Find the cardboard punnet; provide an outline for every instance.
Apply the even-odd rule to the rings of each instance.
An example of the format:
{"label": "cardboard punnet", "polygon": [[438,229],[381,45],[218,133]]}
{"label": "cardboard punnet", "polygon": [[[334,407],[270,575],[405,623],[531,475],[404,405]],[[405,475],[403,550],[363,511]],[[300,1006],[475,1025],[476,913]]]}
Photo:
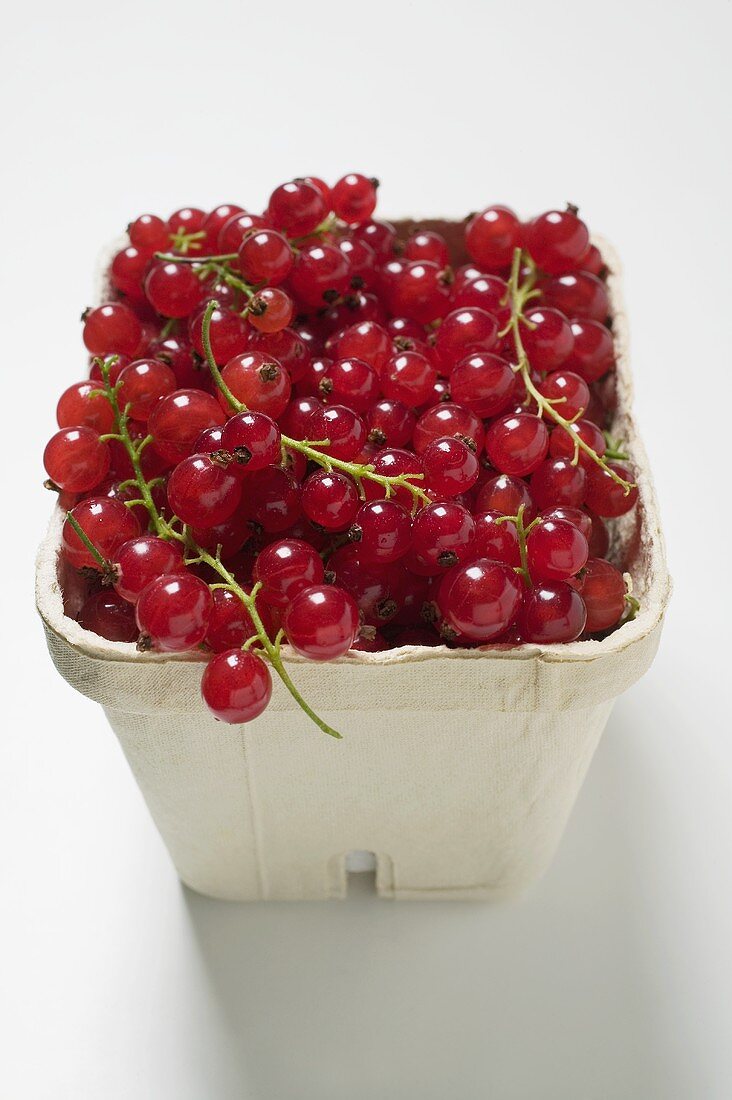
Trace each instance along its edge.
{"label": "cardboard punnet", "polygon": [[[411,646],[376,654],[357,653],[326,665],[309,662],[284,648],[289,669],[303,694],[345,738],[337,743],[314,727],[277,680],[267,712],[250,725],[228,726],[214,721],[199,697],[205,656],[138,654],[133,644],[106,642],[64,615],[58,556],[63,515],[56,509],[37,561],[37,601],[54,664],[71,685],[103,706],[183,882],[201,893],[232,900],[320,899],[346,896],[348,853],[373,852],[378,893],[394,898],[491,898],[519,893],[543,872],[551,860],[616,697],[642,676],[655,656],[670,591],[657,506],[645,453],[633,418],[627,332],[617,259],[607,242],[598,241],[608,266],[617,356],[617,410],[612,433],[627,441],[639,488],[638,508],[614,524],[611,552],[630,573],[641,608],[636,618],[602,641],[465,651]],[[450,223],[422,223],[450,231]]]}

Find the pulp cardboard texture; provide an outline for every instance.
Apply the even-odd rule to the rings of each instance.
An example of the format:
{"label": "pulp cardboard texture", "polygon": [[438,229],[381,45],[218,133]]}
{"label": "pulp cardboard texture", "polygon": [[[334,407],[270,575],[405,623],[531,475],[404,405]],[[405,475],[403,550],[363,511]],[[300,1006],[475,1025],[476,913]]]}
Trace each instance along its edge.
{"label": "pulp cardboard texture", "polygon": [[[638,507],[613,525],[611,555],[630,573],[641,608],[636,618],[602,641],[468,651],[409,646],[383,653],[357,653],[327,664],[308,662],[284,647],[288,667],[304,696],[345,738],[337,742],[318,731],[274,676],[273,702],[251,725],[231,726],[216,722],[199,698],[205,656],[139,654],[133,644],[106,642],[64,615],[58,556],[63,515],[56,509],[37,561],[37,601],[55,666],[70,684],[102,705],[183,882],[200,893],[231,900],[341,898],[347,893],[347,866],[367,866],[372,852],[378,893],[392,898],[492,898],[518,894],[549,865],[616,697],[646,673],[657,649],[670,589],[657,507],[646,456],[633,418],[627,332],[617,258],[607,242],[597,241],[608,266],[617,356],[615,435],[626,441],[640,490]],[[460,225],[435,221],[421,223],[457,236]]]}

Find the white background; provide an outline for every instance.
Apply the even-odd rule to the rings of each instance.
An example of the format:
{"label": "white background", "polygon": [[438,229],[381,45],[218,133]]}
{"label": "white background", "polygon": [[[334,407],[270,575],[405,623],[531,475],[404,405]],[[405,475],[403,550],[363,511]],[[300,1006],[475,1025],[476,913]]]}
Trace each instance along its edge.
{"label": "white background", "polygon": [[[36,1],[5,12],[0,40],[3,95],[2,292],[2,725],[0,788],[0,1029],[2,1096],[15,1100],[395,1100],[728,1098],[732,1093],[730,844],[732,816],[729,684],[730,211],[729,60],[732,5],[727,1],[357,3],[93,3]],[[526,215],[572,199],[595,229],[613,239],[625,261],[639,414],[659,490],[676,590],[659,656],[649,675],[618,703],[552,871],[522,904],[379,903],[361,880],[347,903],[234,906],[182,892],[123,759],[97,705],[75,694],[52,669],[32,603],[33,556],[51,503],[42,489],[41,449],[53,429],[56,395],[85,372],[78,315],[89,299],[96,251],[138,213],[235,200],[255,210],[279,181],[311,172],[333,180],[349,169],[380,176],[382,213],[461,214],[494,201],[509,202]]]}

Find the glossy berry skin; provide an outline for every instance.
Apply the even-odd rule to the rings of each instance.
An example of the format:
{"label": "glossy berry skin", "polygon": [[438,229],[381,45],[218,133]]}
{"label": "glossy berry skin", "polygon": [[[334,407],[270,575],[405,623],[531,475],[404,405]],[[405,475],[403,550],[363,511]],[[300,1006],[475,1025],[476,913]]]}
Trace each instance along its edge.
{"label": "glossy berry skin", "polygon": [[252,232],[267,227],[266,217],[259,215],[242,212],[233,215],[227,220],[219,231],[217,245],[217,252],[223,254],[236,253],[246,237]]}
{"label": "glossy berry skin", "polygon": [[522,585],[513,569],[502,563],[482,558],[468,564],[454,568],[443,579],[438,592],[437,602],[444,620],[457,634],[470,640],[484,643],[492,640],[508,628],[518,614],[522,599]]}
{"label": "glossy berry skin", "polygon": [[577,574],[588,559],[588,544],[586,538],[574,525],[562,520],[542,520],[530,532],[527,539],[527,555],[529,572],[534,582],[546,580],[565,580]]}
{"label": "glossy berry skin", "polygon": [[494,353],[470,355],[458,362],[450,376],[450,389],[451,395],[456,403],[465,407],[481,418],[492,418],[505,410],[511,402],[514,389],[515,375],[507,361]]}
{"label": "glossy berry skin", "polygon": [[148,430],[152,436],[156,450],[171,463],[177,463],[192,453],[197,439],[205,429],[222,425],[226,418],[220,404],[212,395],[196,389],[181,389],[165,397],[154,406],[148,420]]}
{"label": "glossy berry skin", "polygon": [[[105,561],[114,561],[118,550],[123,543],[141,534],[139,521],[129,508],[119,500],[102,496],[84,499],[71,508],[71,514]],[[77,569],[87,567],[98,570],[100,565],[66,519],[62,532],[62,544],[64,555],[71,566]]]}
{"label": "glossy berry skin", "polygon": [[153,580],[160,576],[185,571],[183,552],[179,543],[166,540],[153,535],[142,535],[124,542],[118,549],[114,564],[115,578],[113,584],[115,590],[120,597],[131,603],[136,603],[143,589]]}
{"label": "glossy berry skin", "polygon": [[573,339],[571,327],[568,320],[556,310],[546,307],[527,309],[525,316],[527,320],[533,327],[522,326],[521,333],[524,348],[532,368],[541,371],[553,371],[563,364],[571,355],[573,347]]}
{"label": "glossy berry skin", "polygon": [[500,474],[484,482],[481,486],[477,496],[475,508],[476,512],[493,511],[505,515],[517,515],[520,506],[524,505],[524,523],[528,522],[534,517],[536,510],[531,493],[526,482],[518,478],[505,474]]}
{"label": "glossy berry skin", "polygon": [[239,506],[242,494],[241,483],[236,474],[216,461],[209,454],[194,454],[182,460],[171,473],[167,487],[168,502],[175,515],[185,523],[195,528],[204,528],[214,526],[227,520]]}
{"label": "glossy berry skin", "polygon": [[279,533],[288,529],[298,520],[301,514],[301,494],[300,487],[290,472],[282,467],[273,465],[247,475],[243,500],[244,511],[250,523],[268,533]]}
{"label": "glossy berry skin", "polygon": [[[242,317],[230,309],[222,307],[213,310],[210,320],[209,337],[212,355],[218,365],[226,364],[233,357],[243,353],[248,344],[248,328]],[[188,331],[192,346],[201,358],[206,358],[206,353],[203,341],[203,322],[205,307],[201,306],[191,316],[188,323]]]}
{"label": "glossy berry skin", "polygon": [[56,412],[57,423],[60,428],[83,427],[89,428],[102,435],[114,430],[114,412],[103,390],[98,384],[90,379],[73,384],[66,389],[58,401]]}
{"label": "glossy berry skin", "polygon": [[425,575],[440,573],[466,560],[470,555],[475,534],[475,524],[472,516],[462,505],[449,501],[427,505],[418,512],[414,519],[412,531],[412,552],[421,571]]}
{"label": "glossy berry skin", "polygon": [[465,237],[467,250],[472,259],[486,271],[501,271],[510,267],[515,249],[521,242],[521,229],[519,220],[513,211],[504,206],[497,205],[490,207],[473,217],[467,226]]}
{"label": "glossy berry skin", "polygon": [[309,438],[308,424],[311,417],[315,412],[322,408],[322,402],[314,395],[308,394],[295,397],[290,401],[285,411],[279,419],[278,423],[283,433],[291,438],[301,441]]}
{"label": "glossy berry skin", "polygon": [[588,383],[596,381],[608,372],[614,365],[615,359],[613,338],[608,329],[597,321],[587,320],[572,320],[571,327],[574,340],[572,352],[565,364],[566,367],[579,375]]}
{"label": "glossy berry skin", "polygon": [[188,265],[170,262],[158,261],[152,265],[146,276],[144,286],[146,295],[153,308],[164,317],[173,318],[182,318],[191,313],[199,303],[202,295],[202,289],[199,280]]}
{"label": "glossy berry skin", "polygon": [[570,642],[579,638],[585,628],[586,610],[582,597],[567,581],[545,581],[526,592],[518,619],[520,633],[526,642],[538,644],[549,644]]}
{"label": "glossy berry skin", "polygon": [[[567,369],[561,369],[549,373],[543,381],[537,387],[542,395],[554,402],[553,407],[564,419],[571,420],[584,414],[590,404],[590,392],[587,383],[577,374]],[[547,421],[552,422],[552,415],[548,411],[543,414]]]}
{"label": "glossy berry skin", "polygon": [[346,654],[356,638],[359,628],[359,613],[355,600],[344,590],[332,585],[314,585],[304,589],[296,595],[284,614],[283,625],[289,644],[301,655],[317,661],[333,660]]}
{"label": "glossy berry skin", "polygon": [[342,332],[337,341],[335,350],[339,358],[357,358],[369,364],[378,374],[392,355],[392,339],[385,328],[373,321],[362,321],[347,328]]}
{"label": "glossy berry skin", "polygon": [[624,613],[626,605],[625,592],[625,581],[622,573],[609,562],[601,558],[589,558],[580,576],[575,583],[586,606],[587,614],[585,629],[589,634],[608,630],[617,625]]}
{"label": "glossy berry skin", "polygon": [[391,357],[384,367],[381,377],[381,383],[383,394],[387,399],[401,402],[409,407],[420,406],[428,400],[437,379],[437,369],[427,357],[416,351],[403,351]]}
{"label": "glossy berry skin", "polygon": [[323,469],[310,475],[303,484],[301,501],[304,514],[315,524],[332,531],[345,530],[352,524],[360,505],[360,499],[354,482],[347,476],[337,471],[328,472]]}
{"label": "glossy berry skin", "polygon": [[248,316],[250,325],[258,331],[269,334],[279,332],[285,329],[292,319],[294,310],[292,299],[281,289],[265,287],[250,299]]}
{"label": "glossy berry skin", "polygon": [[[542,519],[549,520],[560,520],[568,522],[581,531],[589,543],[591,539],[593,530],[593,519],[585,510],[570,505],[557,505],[547,509],[542,509]],[[592,548],[589,553],[592,554]]]}
{"label": "glossy berry skin", "polygon": [[376,206],[376,183],[362,175],[357,173],[351,173],[338,180],[331,190],[332,209],[338,218],[350,225],[359,225],[369,220]]}
{"label": "glossy berry skin", "polygon": [[417,420],[416,415],[403,402],[384,399],[371,406],[366,415],[366,423],[369,441],[379,447],[392,447],[401,448],[411,441],[413,433]]}
{"label": "glossy berry skin", "polygon": [[409,260],[425,260],[436,263],[441,267],[446,267],[449,262],[449,250],[444,237],[438,233],[428,230],[423,230],[414,234],[407,240],[404,251],[405,258]]}
{"label": "glossy berry skin", "polygon": [[518,477],[524,477],[536,470],[546,456],[549,443],[549,435],[546,426],[540,418],[529,414],[523,414],[505,416],[492,422],[486,434],[485,445],[486,453],[492,465],[501,472]]}
{"label": "glossy berry skin", "polygon": [[62,429],[53,435],[45,447],[43,458],[44,467],[51,481],[60,488],[73,493],[85,493],[96,487],[106,478],[111,466],[111,456],[107,444],[101,440],[97,432],[88,427],[72,427]]}
{"label": "glossy berry skin", "polygon": [[118,398],[121,409],[128,407],[128,414],[133,420],[147,421],[154,405],[163,397],[174,392],[177,388],[177,379],[171,368],[161,361],[150,359],[141,359],[129,364],[120,374]]}
{"label": "glossy berry skin", "polygon": [[396,230],[392,224],[383,220],[369,220],[355,227],[354,236],[358,239],[366,242],[374,251],[380,262],[386,262],[393,254],[396,237]]}
{"label": "glossy berry skin", "polygon": [[[236,399],[246,406],[247,410],[262,412],[274,419],[278,418],[285,409],[290,398],[291,384],[289,375],[276,360],[257,350],[251,350],[228,361],[221,374],[224,381]],[[218,398],[222,408],[229,410],[229,404],[223,393],[219,392]]]}
{"label": "glossy berry skin", "polygon": [[206,214],[204,210],[193,207],[185,207],[177,210],[171,214],[168,220],[168,226],[171,234],[189,234],[196,233],[202,230],[206,219]]}
{"label": "glossy berry skin", "polygon": [[78,621],[82,627],[110,641],[123,642],[132,642],[137,638],[138,632],[133,609],[131,605],[107,588],[88,597],[78,614]]}
{"label": "glossy berry skin", "polygon": [[237,204],[224,203],[219,205],[207,214],[201,227],[206,234],[203,244],[204,251],[215,253],[217,246],[219,233],[227,222],[236,215],[244,213],[243,209]]}
{"label": "glossy berry skin", "polygon": [[437,332],[435,348],[443,373],[449,374],[458,362],[470,354],[490,352],[496,346],[498,337],[498,322],[492,314],[478,307],[473,306],[451,311],[444,319]]}
{"label": "glossy berry skin", "polygon": [[83,340],[86,347],[93,355],[105,357],[115,354],[134,356],[140,345],[142,334],[142,326],[134,312],[124,303],[114,302],[101,305],[87,312],[84,317]]}
{"label": "glossy berry skin", "polygon": [[292,248],[285,236],[273,229],[264,228],[246,235],[239,248],[237,263],[243,279],[253,285],[265,284],[271,287],[277,286],[284,281],[292,267],[294,259]]}
{"label": "glossy berry skin", "polygon": [[[638,498],[638,490],[636,486],[627,492],[623,487],[613,480],[610,474],[596,464],[592,464],[588,469],[587,485],[585,500],[588,508],[598,516],[614,518],[626,514],[635,506]],[[627,467],[615,462],[611,462],[607,465],[626,482],[633,483],[633,477]]]}
{"label": "glossy berry skin", "polygon": [[[422,487],[424,478],[424,468],[420,457],[406,450],[394,447],[380,450],[373,459],[374,472],[382,476],[391,478],[409,475],[417,475],[412,480],[415,485]],[[367,499],[383,499],[386,495],[385,487],[374,481],[368,480],[363,482],[363,486]],[[408,489],[402,487],[392,488],[391,498],[396,500],[410,510],[412,505],[413,495]]]}
{"label": "glossy berry skin", "polygon": [[300,591],[309,586],[322,584],[324,574],[323,562],[317,550],[307,542],[293,538],[286,538],[270,544],[260,552],[254,566],[253,579],[262,584],[261,599],[268,605],[281,608],[286,607]]}
{"label": "glossy berry skin", "polygon": [[359,557],[363,562],[387,564],[396,561],[407,553],[411,545],[412,520],[406,509],[394,499],[386,499],[381,501],[370,501],[362,505],[357,512],[354,525],[350,530],[351,540],[357,544]]}
{"label": "glossy berry skin", "polygon": [[498,323],[499,330],[503,330],[510,320],[511,312],[508,302],[508,287],[506,281],[497,276],[493,275],[478,275],[457,288],[457,279],[452,289],[452,305],[454,309],[459,309],[477,307],[493,315]]}
{"label": "glossy berry skin", "polygon": [[217,720],[230,724],[246,723],[255,719],[265,710],[271,697],[272,689],[271,675],[268,667],[262,659],[255,654],[236,647],[216,654],[207,665],[202,678],[201,691],[203,701]]}
{"label": "glossy berry skin", "polygon": [[257,412],[244,412],[232,416],[225,424],[221,432],[221,449],[234,456],[230,468],[232,473],[246,474],[280,462],[281,454],[281,433],[275,421],[265,414]]}
{"label": "glossy berry skin", "polygon": [[170,232],[168,224],[156,215],[144,214],[135,219],[128,227],[128,232],[131,244],[142,251],[150,253],[157,251],[164,251],[170,243],[169,236]]}
{"label": "glossy berry skin", "polygon": [[[581,419],[566,429],[560,425],[553,429],[550,436],[549,452],[552,457],[557,458],[562,457],[573,459],[575,448],[574,436],[580,437],[600,458],[604,455],[606,448],[606,442],[602,432],[597,426],[587,419]],[[593,459],[580,449],[579,454],[579,463],[587,468],[595,464]]]}
{"label": "glossy berry skin", "polygon": [[466,492],[475,484],[479,473],[479,464],[475,453],[461,440],[451,437],[443,437],[431,442],[421,455],[425,471],[425,484],[427,488],[442,496],[450,498]]}
{"label": "glossy berry skin", "polygon": [[485,511],[474,514],[475,532],[473,552],[477,558],[484,558],[500,562],[515,567],[521,564],[518,533],[514,521],[504,519],[504,514],[497,511]]}
{"label": "glossy berry skin", "polygon": [[138,302],[145,302],[145,297],[143,287],[143,281],[151,261],[151,253],[131,245],[115,254],[109,269],[109,278],[112,286],[133,301]]}
{"label": "glossy berry skin", "polygon": [[542,298],[546,305],[556,308],[566,316],[575,319],[586,319],[601,323],[606,321],[610,313],[610,303],[607,289],[604,283],[594,275],[586,271],[577,271],[570,274],[556,277],[548,281],[543,287]]}
{"label": "glossy berry skin", "polygon": [[267,219],[272,226],[290,238],[303,237],[313,232],[325,218],[327,211],[326,203],[322,193],[311,183],[302,179],[281,185],[276,188],[270,197],[267,213]]}
{"label": "glossy berry skin", "polygon": [[413,445],[417,454],[421,454],[433,440],[447,436],[454,436],[472,441],[475,445],[478,454],[484,445],[484,431],[481,419],[468,409],[450,402],[442,402],[423,413],[416,425],[413,438]]}
{"label": "glossy berry skin", "polygon": [[[235,592],[227,589],[213,589],[212,594],[213,604],[205,640],[207,646],[215,653],[220,653],[233,648],[239,648],[251,637],[256,634],[255,626],[243,602]],[[262,607],[258,605],[257,609],[268,632],[272,629],[271,617],[266,607]]]}
{"label": "glossy berry skin", "polygon": [[316,441],[329,441],[318,449],[336,458],[346,461],[354,461],[361,452],[366,441],[366,428],[362,419],[351,409],[345,406],[333,404],[318,410],[312,416],[308,424],[309,439]]}
{"label": "glossy berry skin", "polygon": [[449,307],[449,291],[438,265],[427,261],[414,261],[398,265],[394,264],[387,265],[394,270],[386,290],[386,295],[392,313],[425,324],[432,322],[446,314]]}
{"label": "glossy berry skin", "polygon": [[268,362],[274,361],[286,371],[291,381],[296,382],[301,378],[308,367],[311,356],[305,343],[298,333],[288,326],[276,333],[268,333],[252,330],[249,340],[249,351],[263,354]]}
{"label": "glossy berry skin", "polygon": [[321,380],[318,388],[321,396],[328,403],[345,405],[361,415],[377,400],[379,393],[379,378],[374,368],[364,361],[356,358],[343,358],[332,363],[326,374]]}
{"label": "glossy berry skin", "polygon": [[153,580],[141,593],[136,605],[136,618],[140,632],[150,639],[154,648],[164,652],[182,652],[196,647],[204,641],[213,605],[211,593],[207,584],[190,572],[164,575]]}
{"label": "glossy berry skin", "polygon": [[583,221],[570,211],[558,211],[554,210],[542,214],[532,219],[524,228],[523,233],[525,246],[538,266],[548,274],[561,275],[574,270],[579,266],[589,247],[589,233]]}
{"label": "glossy berry skin", "polygon": [[542,512],[551,507],[558,505],[567,505],[577,509],[584,501],[586,485],[586,472],[580,464],[574,465],[570,459],[560,458],[558,459],[545,459],[533,474],[531,480],[531,492],[537,507]]}
{"label": "glossy berry skin", "polygon": [[296,298],[308,309],[322,308],[343,294],[348,287],[350,277],[348,261],[338,248],[331,245],[318,243],[303,248],[297,257],[290,275],[288,284]]}

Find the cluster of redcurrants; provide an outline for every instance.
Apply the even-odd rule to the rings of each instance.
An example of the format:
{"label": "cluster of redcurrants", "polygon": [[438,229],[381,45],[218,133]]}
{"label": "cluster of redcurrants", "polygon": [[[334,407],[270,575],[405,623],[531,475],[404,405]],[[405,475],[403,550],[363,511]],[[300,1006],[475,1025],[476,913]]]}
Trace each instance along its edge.
{"label": "cluster of redcurrants", "polygon": [[104,637],[175,653],[203,645],[214,654],[203,677],[203,697],[218,718],[241,722],[260,714],[271,694],[270,669],[258,654],[278,657],[280,640],[311,659],[329,660],[355,649],[376,651],[404,645],[554,643],[603,634],[624,619],[627,595],[622,573],[605,559],[610,538],[604,521],[632,509],[638,492],[604,432],[612,412],[614,352],[602,258],[574,208],[543,214],[524,224],[506,207],[493,206],[467,220],[458,244],[433,229],[399,234],[390,223],[373,219],[377,182],[353,173],[331,188],[312,176],[277,187],[262,216],[231,205],[137,218],[109,270],[110,301],[84,314],[84,343],[93,357],[89,378],[68,387],[57,404],[58,431],[45,448],[44,463],[50,480],[71,509],[63,531],[63,554],[74,571],[66,604],[84,626]]}

